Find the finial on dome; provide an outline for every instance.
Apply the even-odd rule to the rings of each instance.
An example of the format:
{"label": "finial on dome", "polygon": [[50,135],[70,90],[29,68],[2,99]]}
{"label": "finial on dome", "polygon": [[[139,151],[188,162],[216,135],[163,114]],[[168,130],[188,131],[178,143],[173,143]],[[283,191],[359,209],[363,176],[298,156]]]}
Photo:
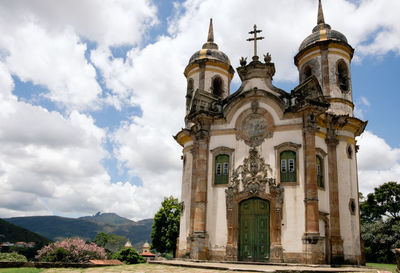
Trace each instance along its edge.
{"label": "finial on dome", "polygon": [[214,38],[213,27],[212,18],[210,18],[210,23],[209,28],[207,41],[203,46],[202,48],[205,49],[218,49],[217,43],[216,45],[214,42]]}
{"label": "finial on dome", "polygon": [[322,7],[321,0],[319,0],[318,15],[317,23],[318,25],[321,24],[325,24],[323,11]]}
{"label": "finial on dome", "polygon": [[212,43],[214,42],[214,38],[213,27],[212,18],[210,18],[210,22],[208,36],[207,42],[211,42]]}

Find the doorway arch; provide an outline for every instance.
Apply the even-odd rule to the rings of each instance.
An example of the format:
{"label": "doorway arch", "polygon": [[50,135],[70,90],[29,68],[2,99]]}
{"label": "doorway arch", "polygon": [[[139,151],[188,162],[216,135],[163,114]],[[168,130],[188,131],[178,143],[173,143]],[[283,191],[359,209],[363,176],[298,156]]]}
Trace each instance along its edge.
{"label": "doorway arch", "polygon": [[270,257],[270,205],[269,201],[258,198],[252,198],[242,201],[239,205],[239,260],[243,261],[262,262],[268,261]]}

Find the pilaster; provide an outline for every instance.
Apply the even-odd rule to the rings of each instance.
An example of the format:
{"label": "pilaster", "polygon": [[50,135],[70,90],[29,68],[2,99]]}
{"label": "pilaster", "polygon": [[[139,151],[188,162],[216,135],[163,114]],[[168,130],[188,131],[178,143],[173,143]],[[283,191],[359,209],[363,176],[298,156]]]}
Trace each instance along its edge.
{"label": "pilaster", "polygon": [[319,263],[321,254],[321,250],[317,243],[318,243],[320,237],[319,230],[319,218],[317,176],[316,158],[315,135],[317,130],[316,117],[312,111],[305,111],[303,114],[303,128],[305,171],[305,219],[305,232],[302,239],[303,243],[304,263]]}
{"label": "pilaster", "polygon": [[209,134],[210,120],[206,118],[199,118],[197,127],[193,129],[193,138],[194,140],[192,152],[193,157],[192,164],[192,176],[191,199],[190,226],[190,233],[189,237],[190,247],[190,258],[198,260],[204,260],[208,259],[208,236],[206,228],[207,198],[207,176],[209,141]]}
{"label": "pilaster", "polygon": [[325,141],[328,147],[328,170],[329,184],[330,216],[330,220],[331,228],[330,226],[331,238],[331,264],[341,264],[344,262],[343,241],[340,232],[340,222],[339,199],[338,174],[337,165],[337,146],[339,142],[335,133],[334,129],[328,129],[328,133]]}
{"label": "pilaster", "polygon": [[330,88],[329,69],[328,49],[328,44],[322,44],[320,45],[321,57],[321,65],[322,81],[321,83],[324,96],[326,96],[330,97]]}

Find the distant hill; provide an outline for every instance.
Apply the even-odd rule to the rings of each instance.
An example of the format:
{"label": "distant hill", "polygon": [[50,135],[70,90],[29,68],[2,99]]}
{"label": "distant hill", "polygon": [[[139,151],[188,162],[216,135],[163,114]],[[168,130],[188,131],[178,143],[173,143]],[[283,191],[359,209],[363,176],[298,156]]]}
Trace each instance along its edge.
{"label": "distant hill", "polygon": [[115,225],[131,223],[135,223],[135,222],[128,219],[120,216],[114,213],[102,213],[98,212],[93,216],[84,216],[77,219],[90,221],[94,222],[107,224],[111,225]]}
{"label": "distant hill", "polygon": [[129,238],[135,248],[140,250],[143,243],[147,241],[150,242],[151,227],[154,219],[148,219],[136,222],[119,216],[114,213],[98,213],[93,216],[88,216],[77,218],[70,218],[55,216],[41,216],[19,217],[9,218],[5,220],[15,225],[23,227],[39,234],[53,240],[61,240],[68,237],[80,237],[86,240],[93,240],[97,233],[100,232],[112,233]]}
{"label": "distant hill", "polygon": [[34,242],[39,245],[44,245],[49,244],[50,240],[36,233],[30,231],[24,228],[17,226],[2,219],[0,219],[0,242],[13,242],[11,243],[20,242]]}

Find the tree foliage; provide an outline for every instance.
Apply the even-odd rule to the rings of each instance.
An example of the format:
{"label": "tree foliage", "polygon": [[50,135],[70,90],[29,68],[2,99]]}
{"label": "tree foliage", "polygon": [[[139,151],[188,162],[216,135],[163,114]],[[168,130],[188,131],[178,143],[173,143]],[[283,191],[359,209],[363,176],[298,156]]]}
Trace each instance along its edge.
{"label": "tree foliage", "polygon": [[10,252],[12,253],[0,253],[0,262],[27,262],[27,258],[23,255],[19,254],[15,252]]}
{"label": "tree foliage", "polygon": [[145,259],[134,249],[130,247],[126,248],[124,248],[119,251],[113,255],[113,259],[118,259],[118,260],[127,264],[131,264],[144,263],[145,261]]}
{"label": "tree foliage", "polygon": [[85,243],[85,241],[79,238],[69,238],[59,242],[52,243],[44,247],[38,251],[37,259],[44,262],[55,262],[78,263],[83,263],[87,262],[92,259],[99,259],[101,260],[106,259],[106,254],[104,248],[100,247],[93,243]]}
{"label": "tree foliage", "polygon": [[162,253],[171,252],[175,255],[176,245],[177,240],[179,233],[179,229],[181,208],[181,204],[177,198],[171,197],[165,197],[161,204],[161,208],[159,210],[155,215],[154,220],[152,227],[151,239],[152,239],[151,247]]}
{"label": "tree foliage", "polygon": [[367,262],[380,262],[391,263],[395,262],[395,257],[392,251],[392,249],[400,247],[400,184],[396,182],[387,182],[374,189],[374,193],[369,193],[365,199],[360,193],[360,204],[361,226],[362,238],[364,242],[364,249]]}
{"label": "tree foliage", "polygon": [[107,254],[107,256],[111,256],[115,253],[123,248],[128,239],[124,236],[120,236],[115,234],[102,232],[99,232],[93,240],[93,241],[97,246],[102,247],[104,248]]}

